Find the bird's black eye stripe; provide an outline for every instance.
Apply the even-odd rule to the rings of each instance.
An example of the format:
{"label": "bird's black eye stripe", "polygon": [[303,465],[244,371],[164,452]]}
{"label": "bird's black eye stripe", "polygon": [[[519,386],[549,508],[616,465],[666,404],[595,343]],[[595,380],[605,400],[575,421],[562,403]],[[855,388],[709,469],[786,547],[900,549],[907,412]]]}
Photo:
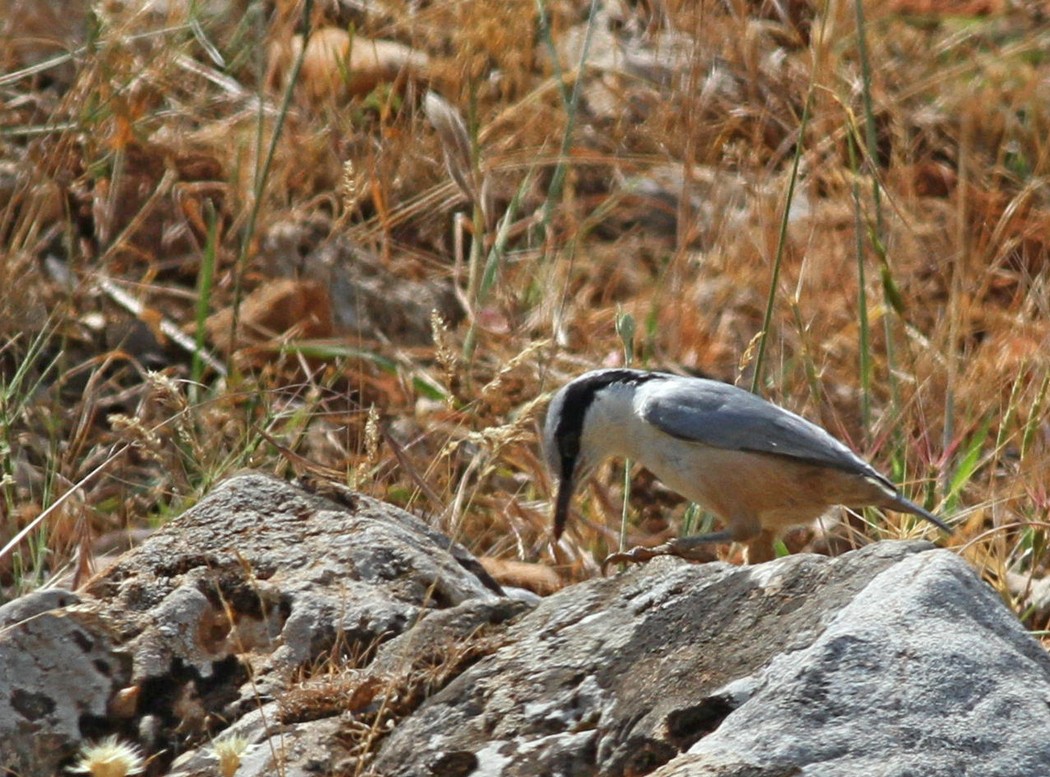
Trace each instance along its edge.
{"label": "bird's black eye stripe", "polygon": [[570,477],[580,451],[580,442],[586,413],[599,391],[613,384],[639,385],[648,381],[667,377],[664,373],[646,372],[631,370],[608,369],[595,372],[581,377],[567,385],[563,398],[560,415],[555,434],[562,467],[562,477]]}

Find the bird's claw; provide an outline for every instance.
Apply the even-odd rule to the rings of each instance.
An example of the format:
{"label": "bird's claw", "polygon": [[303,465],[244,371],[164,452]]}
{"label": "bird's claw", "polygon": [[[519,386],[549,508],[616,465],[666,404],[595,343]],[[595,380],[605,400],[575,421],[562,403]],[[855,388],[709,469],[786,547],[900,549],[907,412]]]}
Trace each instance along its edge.
{"label": "bird's claw", "polygon": [[653,547],[636,546],[627,551],[614,553],[606,557],[601,564],[601,571],[604,576],[609,565],[617,563],[643,563],[659,556],[672,556],[695,562],[712,561],[715,557],[710,547],[712,543],[732,540],[730,538],[719,533],[693,537],[677,538]]}
{"label": "bird's claw", "polygon": [[601,572],[603,576],[607,573],[607,569],[610,564],[629,563],[644,563],[659,555],[665,555],[669,552],[664,544],[653,548],[637,546],[627,551],[613,553],[607,556],[601,563]]}

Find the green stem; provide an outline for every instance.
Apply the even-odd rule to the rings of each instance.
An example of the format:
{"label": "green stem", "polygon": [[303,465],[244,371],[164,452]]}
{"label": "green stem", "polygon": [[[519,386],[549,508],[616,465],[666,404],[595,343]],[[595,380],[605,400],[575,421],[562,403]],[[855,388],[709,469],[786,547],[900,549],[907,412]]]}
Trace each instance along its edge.
{"label": "green stem", "polygon": [[776,251],[773,264],[773,269],[762,328],[758,340],[758,347],[750,390],[754,393],[757,392],[762,380],[762,372],[769,331],[771,327],[784,251],[786,246],[790,212],[799,173],[799,168],[804,146],[805,131],[808,124],[813,93],[812,86],[807,95],[802,114],[788,188],[781,218]]}

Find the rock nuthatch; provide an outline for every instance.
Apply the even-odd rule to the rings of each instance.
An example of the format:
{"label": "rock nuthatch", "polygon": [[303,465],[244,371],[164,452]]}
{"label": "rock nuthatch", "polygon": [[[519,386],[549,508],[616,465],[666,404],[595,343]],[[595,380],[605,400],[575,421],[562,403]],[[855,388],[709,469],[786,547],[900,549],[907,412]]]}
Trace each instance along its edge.
{"label": "rock nuthatch", "polygon": [[609,456],[624,456],[642,464],[670,488],[720,517],[726,528],[709,534],[678,538],[656,548],[636,548],[605,561],[644,561],[656,555],[671,554],[689,558],[701,545],[734,541],[748,543],[751,564],[771,559],[774,536],[786,528],[812,521],[833,505],[875,506],[917,515],[949,533],[951,529],[936,516],[904,497],[893,483],[818,426],[733,385],[705,379],[629,369],[603,369],[586,373],[568,383],[552,397],[543,433],[547,463],[558,482],[553,532],[556,540],[565,528],[575,487],[590,469]]}

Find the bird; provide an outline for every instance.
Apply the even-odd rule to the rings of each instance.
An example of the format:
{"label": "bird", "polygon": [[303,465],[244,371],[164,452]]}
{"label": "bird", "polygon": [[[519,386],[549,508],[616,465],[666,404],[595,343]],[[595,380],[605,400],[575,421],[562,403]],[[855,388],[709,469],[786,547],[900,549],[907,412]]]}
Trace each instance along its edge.
{"label": "bird", "polygon": [[937,516],[906,498],[894,483],[819,426],[744,389],[715,380],[627,368],[606,368],[583,373],[560,388],[550,400],[543,430],[543,446],[547,465],[557,486],[553,520],[553,537],[556,543],[566,527],[575,488],[592,469],[609,456],[620,456],[644,465],[668,487],[717,516],[725,528],[707,534],[679,537],[654,548],[638,547],[608,556],[603,563],[646,561],[661,554],[697,559],[706,545],[733,542],[746,543],[749,564],[773,559],[773,542],[782,530],[812,521],[837,504],[852,507],[874,506],[916,515],[949,534],[952,529]]}

